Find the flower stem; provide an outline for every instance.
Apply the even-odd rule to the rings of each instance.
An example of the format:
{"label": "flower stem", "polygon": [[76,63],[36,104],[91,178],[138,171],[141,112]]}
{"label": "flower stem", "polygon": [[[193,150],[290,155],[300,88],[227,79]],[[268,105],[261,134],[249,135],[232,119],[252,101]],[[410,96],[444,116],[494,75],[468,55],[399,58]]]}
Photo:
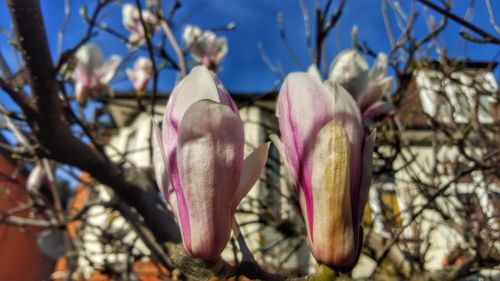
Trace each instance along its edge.
{"label": "flower stem", "polygon": [[242,234],[241,235],[240,229],[235,217],[234,216],[232,226],[233,232],[238,242],[240,249],[242,253],[242,262],[255,262],[255,259],[253,255],[247,245]]}

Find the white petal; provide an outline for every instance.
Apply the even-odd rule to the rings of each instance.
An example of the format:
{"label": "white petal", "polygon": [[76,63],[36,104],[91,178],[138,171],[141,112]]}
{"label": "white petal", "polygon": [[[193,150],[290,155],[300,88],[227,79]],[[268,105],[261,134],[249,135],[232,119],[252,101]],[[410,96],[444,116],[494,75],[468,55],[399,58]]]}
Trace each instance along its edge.
{"label": "white petal", "polygon": [[383,79],[386,75],[387,70],[388,60],[387,56],[383,53],[379,53],[375,61],[370,70],[369,77],[370,80],[376,80]]}
{"label": "white petal", "polygon": [[168,161],[162,143],[161,130],[152,118],[153,134],[152,142],[153,152],[153,161],[155,176],[160,190],[163,194],[165,198],[169,197],[168,195],[172,192],[171,187],[170,180],[168,174]]}
{"label": "white petal", "polygon": [[76,53],[76,57],[77,59],[85,69],[87,73],[93,73],[99,69],[102,66],[104,59],[101,49],[95,44],[87,44],[80,47]]}
{"label": "white petal", "polygon": [[295,174],[287,161],[284,145],[277,135],[273,134],[269,136],[269,137],[277,149],[284,164],[285,170],[289,179],[292,183],[294,186],[294,188],[298,188],[298,179],[296,174]]}
{"label": "white petal", "polygon": [[269,142],[262,145],[251,153],[248,157],[246,157],[243,163],[242,172],[237,190],[233,201],[234,203],[234,208],[235,208],[252,187],[259,178],[265,166],[269,149],[270,144]]}
{"label": "white petal", "polygon": [[100,78],[100,82],[104,84],[107,84],[114,77],[116,70],[120,64],[122,60],[120,56],[116,55],[112,55],[110,59],[105,62],[98,70],[98,74]]}
{"label": "white petal", "polygon": [[330,68],[330,72],[328,76],[328,79],[343,86],[355,99],[364,91],[368,83],[368,65],[365,59],[355,50],[348,50],[340,53],[334,60]]}
{"label": "white petal", "polygon": [[307,72],[310,74],[315,77],[320,81],[322,81],[322,78],[320,73],[316,65],[314,64],[312,64],[308,67]]}

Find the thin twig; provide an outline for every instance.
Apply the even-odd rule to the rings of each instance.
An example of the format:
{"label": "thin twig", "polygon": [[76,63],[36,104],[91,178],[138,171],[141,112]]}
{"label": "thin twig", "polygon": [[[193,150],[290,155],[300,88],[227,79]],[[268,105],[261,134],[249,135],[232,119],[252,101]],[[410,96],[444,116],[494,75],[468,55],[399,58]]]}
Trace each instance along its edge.
{"label": "thin twig", "polygon": [[302,64],[300,60],[291,47],[286,36],[286,33],[284,27],[284,23],[283,14],[279,13],[277,19],[280,37],[281,38],[283,43],[289,54],[289,55],[296,65],[298,67],[303,71],[305,68],[303,64]]}
{"label": "thin twig", "polygon": [[387,9],[387,0],[382,0],[381,8],[381,12],[383,17],[384,25],[386,29],[386,32],[388,36],[391,46],[393,49],[396,43],[395,42],[395,41],[390,23],[388,16]]}
{"label": "thin twig", "polygon": [[187,74],[186,69],[186,65],[184,55],[173,33],[168,24],[165,20],[161,20],[161,27],[169,40],[178,58],[179,68],[181,78],[182,78]]}
{"label": "thin twig", "polygon": [[390,57],[395,54],[396,51],[400,48],[406,43],[408,38],[415,23],[416,21],[417,15],[416,13],[412,15],[406,27],[398,40],[396,44],[392,49],[389,54],[388,57]]}
{"label": "thin twig", "polygon": [[[312,44],[312,40],[310,22],[309,11],[304,1],[305,0],[299,0],[300,6],[303,14],[304,28],[305,36],[306,38],[306,42],[307,48],[312,62],[314,59],[314,50]],[[331,4],[332,0],[330,0],[328,4]],[[329,6],[327,3],[327,7]]]}
{"label": "thin twig", "polygon": [[277,77],[281,80],[282,80],[286,77],[285,76],[282,71],[279,67],[274,65],[271,61],[269,57],[264,51],[262,46],[260,43],[256,45],[258,49],[261,57],[266,64]]}
{"label": "thin twig", "polygon": [[490,19],[490,22],[494,28],[496,32],[500,35],[500,28],[496,23],[491,6],[490,0],[485,0],[486,4]]}
{"label": "thin twig", "polygon": [[58,42],[57,53],[60,57],[62,50],[62,46],[64,35],[64,33],[67,27],[69,21],[70,11],[71,13],[69,0],[64,0],[64,21],[62,26],[58,33]]}
{"label": "thin twig", "polygon": [[450,11],[446,10],[427,0],[416,0],[425,5],[439,13],[448,17],[453,21],[467,28],[482,37],[483,37],[484,43],[489,43],[496,44],[500,45],[500,38],[497,37],[487,32],[475,25],[450,12]]}

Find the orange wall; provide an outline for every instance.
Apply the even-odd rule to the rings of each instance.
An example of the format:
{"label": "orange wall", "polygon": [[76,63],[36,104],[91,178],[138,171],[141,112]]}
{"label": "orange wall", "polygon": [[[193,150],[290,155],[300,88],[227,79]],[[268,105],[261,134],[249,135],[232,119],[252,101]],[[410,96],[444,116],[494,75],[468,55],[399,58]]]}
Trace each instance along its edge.
{"label": "orange wall", "polygon": [[[49,258],[40,253],[36,244],[36,234],[41,230],[33,227],[26,227],[22,228],[14,226],[10,226],[0,223],[0,280],[39,281],[44,280],[48,280],[53,268],[53,261]],[[26,202],[27,198],[25,191],[25,178],[20,172],[16,180],[10,177],[15,173],[15,166],[2,155],[0,155],[0,214],[18,205],[22,202]],[[18,216],[30,216],[29,212],[22,212],[15,215]]]}

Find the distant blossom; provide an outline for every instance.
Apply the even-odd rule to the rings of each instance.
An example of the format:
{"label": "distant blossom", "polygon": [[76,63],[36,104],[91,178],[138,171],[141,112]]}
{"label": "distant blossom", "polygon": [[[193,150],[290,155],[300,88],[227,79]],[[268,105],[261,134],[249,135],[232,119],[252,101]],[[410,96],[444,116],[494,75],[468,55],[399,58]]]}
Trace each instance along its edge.
{"label": "distant blossom", "polygon": [[146,31],[141,21],[141,15],[142,13],[142,18],[147,28],[151,32],[155,32],[159,29],[158,24],[159,24],[159,20],[153,13],[148,10],[142,10],[140,13],[136,6],[131,4],[124,4],[122,8],[122,21],[125,28],[130,32],[129,41],[129,47],[133,49],[145,43],[146,41]]}
{"label": "distant blossom", "polygon": [[379,53],[371,69],[369,71],[367,61],[355,50],[347,50],[338,54],[332,63],[328,76],[328,80],[340,84],[351,94],[358,104],[365,120],[369,125],[379,120],[395,109],[389,101],[384,100],[385,95],[391,86],[392,77],[386,77],[388,61],[387,57],[384,53]]}
{"label": "distant blossom", "polygon": [[127,69],[126,72],[128,77],[133,85],[135,90],[139,93],[143,93],[145,90],[148,82],[151,78],[154,70],[152,62],[149,58],[145,57],[139,57],[136,61],[133,69]]}
{"label": "distant blossom", "polygon": [[111,96],[112,91],[108,84],[115,74],[116,70],[121,62],[121,57],[117,55],[113,55],[109,59],[105,61],[101,50],[96,44],[86,44],[78,49],[76,53],[76,59],[77,63],[73,75],[75,82],[75,89],[76,99],[82,107],[86,104],[89,97],[93,97],[103,92],[104,92]]}
{"label": "distant blossom", "polygon": [[214,32],[208,30],[202,31],[198,26],[187,25],[184,30],[182,36],[186,46],[193,58],[199,63],[203,64],[212,70],[216,70],[218,66],[226,55],[228,51],[228,47],[226,38],[221,36],[220,37],[216,36]]}

